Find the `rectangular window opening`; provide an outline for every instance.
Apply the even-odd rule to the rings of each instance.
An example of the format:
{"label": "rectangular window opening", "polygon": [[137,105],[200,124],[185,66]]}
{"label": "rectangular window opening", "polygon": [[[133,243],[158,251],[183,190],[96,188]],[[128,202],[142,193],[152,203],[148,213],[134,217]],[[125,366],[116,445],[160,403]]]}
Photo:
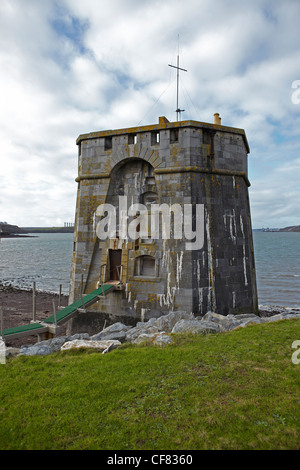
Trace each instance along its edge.
{"label": "rectangular window opening", "polygon": [[156,265],[155,260],[156,259],[151,256],[145,255],[137,258],[135,262],[135,276],[148,277],[156,277]]}
{"label": "rectangular window opening", "polygon": [[137,135],[136,133],[132,133],[128,135],[128,143],[129,145],[136,144],[137,142]]}
{"label": "rectangular window opening", "polygon": [[170,132],[170,143],[173,143],[178,142],[179,138],[179,129],[171,129]]}
{"label": "rectangular window opening", "polygon": [[104,143],[104,147],[105,151],[113,149],[112,148],[112,137],[108,136],[106,137],[105,138]]}
{"label": "rectangular window opening", "polygon": [[151,132],[151,144],[152,146],[157,145],[160,143],[160,133],[158,131],[155,131]]}
{"label": "rectangular window opening", "polygon": [[210,145],[211,143],[211,138],[210,131],[205,129],[203,129],[203,144],[206,145]]}

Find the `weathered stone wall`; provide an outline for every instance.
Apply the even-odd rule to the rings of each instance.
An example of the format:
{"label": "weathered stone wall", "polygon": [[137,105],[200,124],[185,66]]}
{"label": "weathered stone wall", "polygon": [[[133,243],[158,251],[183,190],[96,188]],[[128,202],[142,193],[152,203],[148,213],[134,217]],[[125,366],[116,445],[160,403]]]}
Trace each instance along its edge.
{"label": "weathered stone wall", "polygon": [[[83,276],[83,292],[87,293],[95,289],[105,265],[107,282],[109,275],[109,249],[122,248],[122,279],[124,290],[114,291],[92,309],[95,319],[104,314],[127,317],[128,321],[143,318],[158,317],[172,310],[190,311],[197,315],[204,315],[209,309],[222,314],[252,312],[257,312],[256,284],[248,190],[247,168],[248,144],[243,130],[190,121],[171,123],[161,120],[159,125],[90,134],[78,137],[79,153],[79,165],[78,188],[70,298],[71,302],[79,298],[81,280]],[[186,250],[185,240],[153,240],[147,243],[130,241],[111,240],[101,241],[97,238],[95,211],[100,204],[109,203],[118,206],[118,196],[127,196],[129,203],[143,203],[145,193],[157,194],[157,202],[169,204],[204,204],[204,247],[199,250]],[[142,259],[152,265],[151,273],[139,274],[138,267]],[[72,330],[76,331],[76,318],[72,323]],[[83,314],[81,314],[80,327],[83,331]]]}

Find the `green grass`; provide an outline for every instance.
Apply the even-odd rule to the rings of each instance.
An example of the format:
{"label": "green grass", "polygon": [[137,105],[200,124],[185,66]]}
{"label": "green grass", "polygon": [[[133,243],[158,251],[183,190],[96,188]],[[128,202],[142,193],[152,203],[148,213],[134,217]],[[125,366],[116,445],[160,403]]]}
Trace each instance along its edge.
{"label": "green grass", "polygon": [[299,449],[300,409],[299,383],[300,366],[292,363],[292,342],[300,338],[300,320],[290,320],[252,326],[232,332],[203,336],[174,335],[174,343],[165,347],[124,345],[119,349],[105,355],[89,350],[66,351],[43,357],[21,357],[9,360],[6,365],[0,365],[0,449],[94,449],[123,450],[264,449]]}

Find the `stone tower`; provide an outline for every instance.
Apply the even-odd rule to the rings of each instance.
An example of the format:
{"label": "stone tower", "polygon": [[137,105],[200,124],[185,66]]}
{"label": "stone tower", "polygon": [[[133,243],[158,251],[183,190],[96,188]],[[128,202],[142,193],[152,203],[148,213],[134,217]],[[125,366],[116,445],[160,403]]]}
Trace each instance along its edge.
{"label": "stone tower", "polygon": [[[118,288],[97,303],[96,307],[72,320],[72,331],[97,329],[105,316],[117,321],[135,321],[163,315],[173,310],[184,310],[200,316],[211,310],[224,315],[258,311],[250,210],[248,192],[247,162],[249,147],[244,130],[221,125],[221,120],[216,113],[214,124],[192,121],[169,122],[165,117],[159,118],[159,124],[132,128],[95,132],[78,136],[77,143],[79,151],[78,186],[70,293],[70,302],[77,300],[82,293],[88,293],[96,289],[100,282],[115,283]],[[173,236],[179,220],[172,212],[171,236],[167,238],[153,237],[153,233],[141,234],[135,239],[120,237],[121,227],[120,217],[116,221],[116,230],[108,234],[108,238],[99,238],[97,229],[101,216],[100,205],[109,204],[119,210],[120,200],[127,201],[127,205],[140,204],[147,208],[149,219],[153,205],[192,207],[193,223],[190,228],[195,235],[198,229],[201,243],[188,250],[187,239]],[[197,206],[202,208],[201,219],[197,228],[196,211]]]}

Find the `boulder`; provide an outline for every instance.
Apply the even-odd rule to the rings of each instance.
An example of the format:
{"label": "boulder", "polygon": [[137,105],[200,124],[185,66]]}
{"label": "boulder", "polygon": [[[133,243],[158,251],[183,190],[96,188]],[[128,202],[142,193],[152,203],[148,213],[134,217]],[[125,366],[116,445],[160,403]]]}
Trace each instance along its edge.
{"label": "boulder", "polygon": [[234,318],[237,320],[241,320],[245,321],[251,318],[258,319],[256,318],[260,318],[258,316],[253,313],[247,313],[245,314],[240,314],[234,315]]}
{"label": "boulder", "polygon": [[117,332],[113,332],[110,334],[109,334],[102,336],[98,334],[91,337],[91,340],[116,340],[121,342],[121,343],[125,341],[126,339],[126,331],[121,331]]}
{"label": "boulder", "polygon": [[[7,358],[8,357],[15,357],[20,354],[20,350],[19,348],[11,347],[7,347],[5,353]],[[1,355],[1,350],[0,353]]]}
{"label": "boulder", "polygon": [[155,345],[160,346],[164,346],[167,344],[171,343],[172,341],[171,337],[169,336],[164,332],[160,332],[160,333],[156,334],[158,333],[146,334],[144,333],[138,336],[133,342],[135,344],[140,344],[144,342],[150,342]]}
{"label": "boulder", "polygon": [[109,347],[109,350],[117,348],[121,343],[119,341],[113,340],[104,341],[98,340],[100,341],[92,340],[72,340],[74,341],[69,341],[64,344],[61,348],[62,352],[64,350],[69,350],[75,348],[92,348],[100,351],[104,351],[108,349]]}
{"label": "boulder", "polygon": [[215,323],[217,323],[220,327],[220,331],[228,331],[232,330],[240,325],[241,321],[237,320],[236,320],[234,315],[228,315],[226,316],[222,315],[212,312],[208,312],[202,317],[201,321],[209,321]]}
{"label": "boulder", "polygon": [[260,323],[264,323],[264,320],[259,317],[254,318],[254,317],[252,318],[246,318],[243,322],[241,319],[239,326],[237,328],[241,327],[245,327],[251,325],[259,324]]}
{"label": "boulder", "polygon": [[292,307],[286,307],[270,305],[259,305],[259,316],[262,317],[271,317],[280,314],[300,314],[300,308]]}
{"label": "boulder", "polygon": [[134,342],[140,335],[146,335],[157,334],[161,331],[156,327],[151,324],[146,323],[142,323],[143,326],[137,326],[129,330],[126,334],[126,341],[130,342]]}
{"label": "boulder", "polygon": [[65,342],[74,340],[79,339],[88,339],[89,335],[86,333],[82,333],[80,334],[75,334],[71,336],[63,336],[54,338],[49,340],[45,340],[32,345],[21,346],[19,354],[20,355],[32,356],[37,355],[47,355],[59,351]]}
{"label": "boulder", "polygon": [[154,345],[159,346],[164,346],[168,344],[172,343],[172,341],[171,337],[166,334],[160,333],[162,334],[157,335],[154,340],[153,343]]}
{"label": "boulder", "polygon": [[219,325],[209,321],[187,320],[180,320],[180,321],[176,323],[172,330],[172,333],[186,333],[199,334],[216,333],[220,331]]}
{"label": "boulder", "polygon": [[51,345],[46,345],[38,343],[37,344],[30,346],[26,348],[22,347],[20,350],[19,356],[20,355],[30,356],[41,355],[47,355],[52,353],[53,352],[50,346]]}
{"label": "boulder", "polygon": [[300,319],[300,314],[294,313],[289,313],[285,312],[283,313],[277,314],[270,317],[264,318],[264,322],[266,323],[271,322],[282,320],[293,319],[291,318],[296,318]]}
{"label": "boulder", "polygon": [[121,342],[126,340],[126,333],[131,327],[124,324],[120,322],[118,322],[111,325],[104,329],[100,332],[92,336],[91,335],[91,340],[103,340],[101,339],[110,340],[117,340]]}
{"label": "boulder", "polygon": [[194,313],[188,313],[184,311],[174,311],[176,312],[171,312],[168,314],[160,317],[154,322],[154,326],[156,326],[160,331],[171,332],[177,322],[184,319],[187,320],[194,320],[195,318],[193,314]]}
{"label": "boulder", "polygon": [[152,334],[142,333],[133,340],[132,343],[136,344],[140,344],[144,342],[150,342],[154,339],[157,334],[157,333]]}

